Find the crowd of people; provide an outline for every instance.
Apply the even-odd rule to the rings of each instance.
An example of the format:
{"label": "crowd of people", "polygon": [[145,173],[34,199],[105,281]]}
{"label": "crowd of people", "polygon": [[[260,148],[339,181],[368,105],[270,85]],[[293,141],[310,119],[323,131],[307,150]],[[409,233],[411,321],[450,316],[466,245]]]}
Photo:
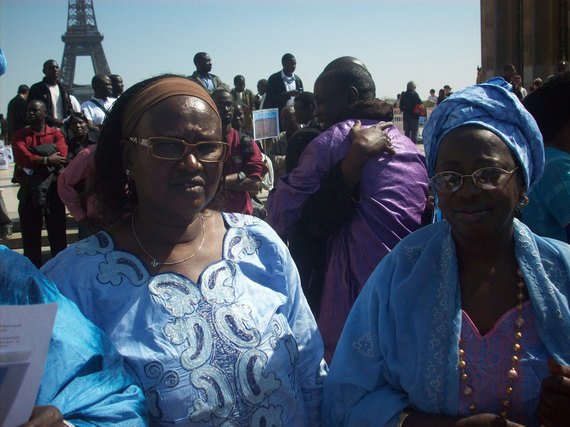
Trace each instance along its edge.
{"label": "crowd of people", "polygon": [[[93,76],[93,97],[80,104],[59,81],[59,66],[53,59],[44,62],[44,79],[30,87],[21,85],[9,111],[9,136],[14,152],[24,257],[0,247],[0,305],[18,305],[57,302],[59,307],[41,388],[28,426],[94,425],[341,426],[566,426],[570,417],[570,155],[570,72],[558,73],[524,96],[510,67],[502,76],[452,92],[448,85],[438,97],[432,89],[429,101],[436,105],[423,131],[424,154],[416,146],[420,99],[412,80],[398,102],[404,116],[404,133],[393,124],[394,106],[377,98],[374,79],[364,63],[355,57],[339,57],[324,67],[310,93],[296,73],[296,58],[288,53],[282,56],[281,70],[258,82],[256,95],[246,87],[244,75],[235,75],[232,89],[213,73],[210,55],[200,51],[194,56],[195,72],[190,76],[166,74],[143,80],[124,90],[121,76]],[[255,110],[276,108],[283,131],[272,139],[257,141],[252,120]],[[80,241],[68,246],[66,241],[66,208],[78,223]],[[52,258],[43,263],[40,232],[45,220]],[[271,190],[265,205],[256,196],[263,188]]]}

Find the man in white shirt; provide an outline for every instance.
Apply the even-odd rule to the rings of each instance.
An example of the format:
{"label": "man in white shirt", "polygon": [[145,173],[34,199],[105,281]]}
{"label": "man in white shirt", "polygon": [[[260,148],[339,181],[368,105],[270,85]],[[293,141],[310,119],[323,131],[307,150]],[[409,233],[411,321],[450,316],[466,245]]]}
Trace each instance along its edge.
{"label": "man in white shirt", "polygon": [[92,87],[94,91],[94,96],[90,100],[86,101],[81,104],[81,109],[87,119],[90,128],[100,129],[100,128],[106,117],[109,110],[117,99],[111,97],[113,88],[110,77],[105,75],[95,75],[92,80]]}
{"label": "man in white shirt", "polygon": [[427,101],[432,102],[434,106],[437,105],[438,98],[439,97],[435,95],[435,89],[430,89],[430,94],[427,99]]}

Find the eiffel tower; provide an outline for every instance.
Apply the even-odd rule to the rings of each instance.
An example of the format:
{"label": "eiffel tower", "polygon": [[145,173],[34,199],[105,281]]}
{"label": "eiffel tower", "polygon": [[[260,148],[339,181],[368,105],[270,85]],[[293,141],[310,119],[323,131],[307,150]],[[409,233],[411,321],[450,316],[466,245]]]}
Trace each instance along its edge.
{"label": "eiffel tower", "polygon": [[72,94],[75,75],[76,62],[77,56],[90,56],[91,58],[95,74],[103,74],[107,75],[111,74],[102,46],[103,35],[98,31],[96,21],[93,4],[93,0],[68,0],[68,20],[66,33],[62,36],[62,40],[65,44],[61,68],[61,82]]}

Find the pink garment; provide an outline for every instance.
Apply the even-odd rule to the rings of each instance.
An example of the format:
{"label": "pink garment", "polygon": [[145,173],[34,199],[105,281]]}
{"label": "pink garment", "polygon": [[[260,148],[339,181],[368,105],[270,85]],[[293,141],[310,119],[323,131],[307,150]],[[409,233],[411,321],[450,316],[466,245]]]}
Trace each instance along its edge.
{"label": "pink garment", "polygon": [[59,196],[75,220],[79,222],[86,217],[91,218],[96,218],[96,211],[94,205],[94,195],[88,193],[86,207],[86,211],[82,205],[81,198],[75,187],[80,181],[85,181],[85,188],[88,189],[90,185],[90,181],[95,171],[95,153],[97,145],[93,144],[88,146],[79,152],[60,174],[58,180],[58,192]]}
{"label": "pink garment", "polygon": [[[514,323],[518,317],[518,310],[514,308],[504,314],[496,323],[493,329],[482,337],[466,312],[462,311],[461,347],[465,350],[466,370],[469,378],[467,382],[473,390],[470,400],[463,393],[464,381],[460,382],[459,413],[465,416],[470,415],[469,406],[471,400],[477,404],[477,413],[487,412],[497,414],[502,411],[501,401],[508,396],[505,391],[509,381],[507,374],[511,367],[511,358],[514,353],[513,349],[515,328]],[[513,384],[513,392],[510,399],[512,405],[506,418],[527,426],[538,426],[537,409],[542,380],[549,375],[547,364],[548,353],[539,336],[536,328],[533,310],[530,301],[526,301],[523,307],[522,315],[525,323],[521,330],[522,334],[521,344],[520,361],[516,369],[519,375]]]}

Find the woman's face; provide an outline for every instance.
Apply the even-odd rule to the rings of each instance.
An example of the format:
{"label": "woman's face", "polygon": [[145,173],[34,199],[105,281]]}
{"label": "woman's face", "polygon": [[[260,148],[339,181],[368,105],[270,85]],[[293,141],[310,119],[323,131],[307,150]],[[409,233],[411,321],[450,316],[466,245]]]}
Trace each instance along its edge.
{"label": "woman's face", "polygon": [[[217,191],[222,171],[223,163],[201,163],[189,152],[180,160],[166,160],[153,157],[147,148],[131,142],[125,142],[125,167],[129,169],[136,186],[138,206],[140,210],[152,209],[156,213],[163,212],[173,219],[177,217],[183,220],[191,219],[207,206]],[[123,136],[140,138],[159,137],[170,137],[184,140],[190,144],[205,141],[221,141],[221,125],[218,117],[212,108],[201,99],[184,95],[164,99],[144,113],[132,134]]]}
{"label": "woman's face", "polygon": [[[496,189],[484,190],[475,185],[472,178],[468,177],[463,178],[463,184],[455,193],[438,193],[439,206],[445,219],[450,223],[455,239],[470,241],[487,241],[500,236],[510,238],[512,231],[512,222],[515,209],[524,192],[521,176],[523,172],[519,168],[515,173],[508,175],[504,184]],[[518,166],[509,148],[498,136],[486,129],[474,127],[463,127],[454,130],[444,137],[438,151],[435,172],[454,171],[466,176],[484,167],[497,167],[510,171]]]}

